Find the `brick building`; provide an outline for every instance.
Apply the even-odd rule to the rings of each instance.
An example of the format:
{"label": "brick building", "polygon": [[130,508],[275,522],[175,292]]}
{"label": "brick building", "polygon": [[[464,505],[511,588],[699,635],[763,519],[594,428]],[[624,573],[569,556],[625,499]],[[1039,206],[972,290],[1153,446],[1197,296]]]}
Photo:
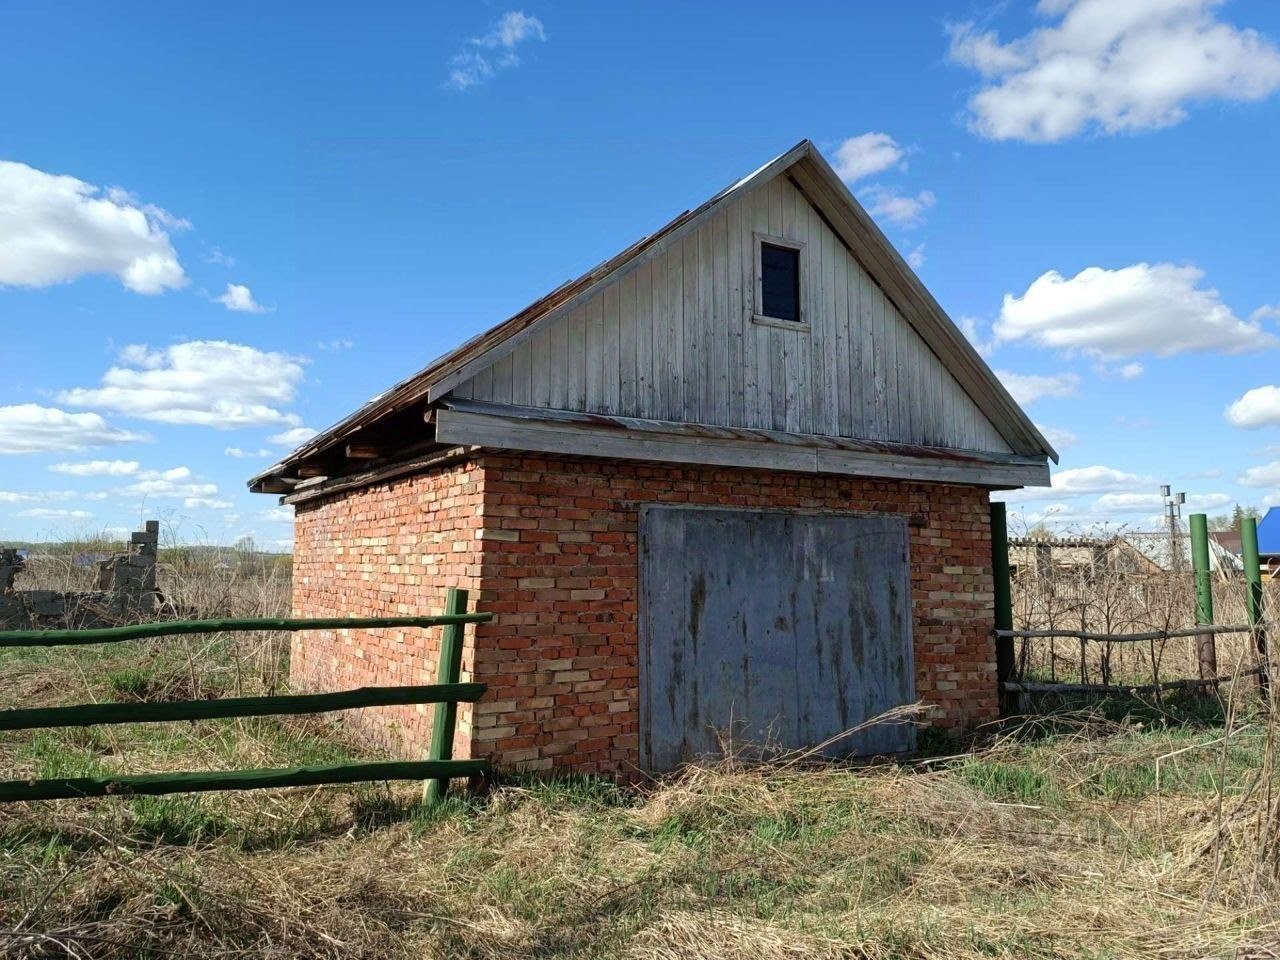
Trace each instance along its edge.
{"label": "brick building", "polygon": [[[997,714],[988,493],[1047,482],[1051,448],[811,144],[807,141],[381,395],[249,483],[296,506],[294,609],[298,616],[438,613],[447,586],[465,587],[494,621],[468,629],[462,672],[491,688],[481,703],[461,708],[456,755],[487,756],[500,766],[616,773],[664,769],[719,748],[724,738],[790,747],[817,745],[893,706],[921,699],[935,706],[935,724],[966,729]],[[292,675],[299,687],[321,689],[434,680],[437,637],[416,630],[309,634],[294,645]],[[405,706],[350,714],[365,734],[395,749],[418,754],[428,739],[429,711]],[[911,728],[883,725],[827,745],[831,754],[892,752],[912,747]]]}

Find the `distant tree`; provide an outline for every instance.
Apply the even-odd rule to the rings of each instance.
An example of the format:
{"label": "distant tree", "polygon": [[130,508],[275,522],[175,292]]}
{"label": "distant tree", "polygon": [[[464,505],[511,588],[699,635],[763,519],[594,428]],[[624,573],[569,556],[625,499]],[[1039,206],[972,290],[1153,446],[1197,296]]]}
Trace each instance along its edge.
{"label": "distant tree", "polygon": [[233,550],[238,554],[244,557],[252,557],[258,553],[258,547],[254,538],[250,535],[245,535],[236,540],[233,546]]}
{"label": "distant tree", "polygon": [[1029,527],[1026,533],[1026,537],[1030,539],[1048,540],[1054,538],[1053,532],[1050,528],[1044,521],[1040,521]]}
{"label": "distant tree", "polygon": [[1238,531],[1241,527],[1242,520],[1246,518],[1257,520],[1261,519],[1261,511],[1255,506],[1243,506],[1237,502],[1232,512],[1213,516],[1208,519],[1208,526],[1210,530],[1223,532],[1230,531]]}

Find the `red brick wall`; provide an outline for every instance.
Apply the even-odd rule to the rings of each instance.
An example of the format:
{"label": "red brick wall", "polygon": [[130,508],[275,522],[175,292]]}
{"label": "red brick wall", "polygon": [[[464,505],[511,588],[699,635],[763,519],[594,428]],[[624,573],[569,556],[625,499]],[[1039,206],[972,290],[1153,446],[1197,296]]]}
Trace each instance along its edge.
{"label": "red brick wall", "polygon": [[[474,462],[462,462],[296,506],[292,608],[297,616],[405,616],[442,613],[447,587],[479,588],[482,472]],[[291,683],[297,690],[332,691],[366,685],[392,685],[436,682],[440,631],[409,628],[371,631],[319,631],[294,634],[291,651]],[[420,756],[429,739],[431,705],[410,705],[349,711],[343,719],[367,739],[407,756]],[[460,704],[455,756],[468,756],[471,706]],[[469,627],[463,653],[463,679],[472,671],[473,638]]]}
{"label": "red brick wall", "polygon": [[[970,487],[733,469],[563,459],[546,456],[481,455],[477,460],[299,506],[295,550],[295,611],[301,615],[437,612],[447,585],[473,587],[480,609],[496,614],[494,622],[477,626],[464,651],[464,673],[491,687],[473,713],[463,709],[455,755],[488,756],[500,765],[541,771],[565,766],[588,772],[624,773],[635,766],[638,744],[638,507],[650,503],[912,514],[924,517],[924,525],[909,528],[917,694],[938,707],[937,725],[965,729],[997,716],[987,493]],[[429,682],[433,679],[438,638],[417,633],[299,637],[294,648],[294,681],[305,687],[331,689],[368,683]],[[386,745],[417,755],[429,740],[426,711],[408,707],[351,713],[360,730]]]}
{"label": "red brick wall", "polygon": [[917,695],[938,707],[937,726],[967,729],[997,716],[988,497],[985,490],[968,487],[723,468],[685,467],[530,456],[483,456],[485,543],[480,604],[499,616],[477,629],[476,679],[490,684],[490,691],[477,707],[472,750],[501,764],[542,771],[559,766],[610,774],[634,768],[638,753],[638,508],[643,503],[692,504],[757,508],[919,514],[925,525],[909,528]]}

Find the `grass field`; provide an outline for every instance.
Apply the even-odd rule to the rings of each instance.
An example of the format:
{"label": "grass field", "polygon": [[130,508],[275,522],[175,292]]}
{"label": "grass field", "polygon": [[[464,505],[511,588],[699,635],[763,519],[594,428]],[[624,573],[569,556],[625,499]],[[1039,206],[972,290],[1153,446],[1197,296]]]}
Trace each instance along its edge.
{"label": "grass field", "polygon": [[[0,806],[0,956],[168,957],[172,956],[558,958],[1269,957],[1280,938],[1280,915],[1260,795],[1271,787],[1264,722],[1245,717],[1226,730],[1213,704],[1200,703],[1170,723],[1153,711],[1123,719],[1064,717],[1012,733],[973,754],[947,757],[954,746],[930,739],[934,759],[865,769],[793,765],[696,767],[677,779],[627,791],[600,781],[512,782],[479,799],[456,796],[434,811],[415,807],[420,788],[410,784]],[[358,757],[328,722],[256,720],[3,734],[0,766],[25,775],[283,765]],[[4,653],[2,705],[195,695],[255,689],[274,653],[215,639],[146,647]]]}
{"label": "grass field", "polygon": [[[1273,723],[1244,696],[1228,711],[1215,699],[1109,704],[992,732],[973,745],[924,734],[921,759],[871,767],[720,763],[630,790],[593,780],[507,781],[482,798],[455,794],[436,809],[418,807],[419,785],[405,784],[0,805],[0,956],[17,957],[636,958],[1121,958],[1280,957]],[[100,701],[183,699],[276,691],[287,686],[286,649],[279,638],[239,634],[93,647],[0,651],[0,708]],[[124,726],[0,734],[0,769],[12,777],[288,766],[377,756],[345,741],[335,717]],[[193,570],[167,590],[192,610],[271,615],[287,603],[287,579]]]}

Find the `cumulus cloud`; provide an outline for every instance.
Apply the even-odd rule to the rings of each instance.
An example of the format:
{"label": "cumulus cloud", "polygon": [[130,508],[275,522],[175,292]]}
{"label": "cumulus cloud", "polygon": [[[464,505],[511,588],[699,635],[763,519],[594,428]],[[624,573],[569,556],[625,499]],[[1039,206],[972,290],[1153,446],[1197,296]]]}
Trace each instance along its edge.
{"label": "cumulus cloud", "polygon": [[1190,350],[1235,353],[1280,346],[1280,338],[1263,330],[1257,322],[1240,320],[1221,300],[1218,290],[1198,286],[1204,272],[1193,266],[1142,263],[1114,270],[1091,266],[1069,279],[1052,270],[1035,279],[1021,296],[1006,294],[993,330],[998,341],[1023,341],[1068,352],[1078,351],[1105,360],[1117,360],[1145,352],[1165,357]]}
{"label": "cumulus cloud", "polygon": [[[1158,514],[1163,510],[1164,500],[1159,493],[1115,492],[1101,495],[1092,504],[1093,511],[1107,514],[1130,513]],[[1224,493],[1189,495],[1184,509],[1194,512],[1220,509],[1234,502],[1232,497]]]}
{"label": "cumulus cloud", "polygon": [[94,514],[83,510],[48,508],[33,508],[18,512],[19,517],[56,520],[82,520],[91,518]]}
{"label": "cumulus cloud", "polygon": [[860,197],[873,217],[887,221],[903,229],[908,229],[918,226],[923,222],[925,214],[936,202],[936,196],[929,190],[922,190],[914,196],[900,193],[896,188],[873,184],[861,191]]}
{"label": "cumulus cloud", "polygon": [[246,450],[242,448],[234,446],[227,446],[224,451],[224,455],[235,458],[259,458],[270,457],[274,454],[267,448],[260,448],[256,450]]}
{"label": "cumulus cloud", "polygon": [[201,497],[189,497],[184,499],[183,504],[184,508],[191,509],[202,509],[223,510],[228,509],[233,505],[230,501]]}
{"label": "cumulus cloud", "polygon": [[75,491],[65,490],[49,490],[45,491],[0,491],[0,503],[12,504],[34,502],[55,502],[79,499],[82,495]]}
{"label": "cumulus cloud", "polygon": [[1280,425],[1280,386],[1272,385],[1264,385],[1247,391],[1239,398],[1228,406],[1225,412],[1226,419],[1235,426],[1250,429],[1268,426]]}
{"label": "cumulus cloud", "polygon": [[523,43],[530,40],[546,41],[545,28],[540,20],[521,11],[511,11],[504,14],[488,33],[470,40],[468,47],[452,58],[446,86],[459,91],[466,90],[491,78],[499,71],[518,65],[520,60],[516,50]]}
{"label": "cumulus cloud", "polygon": [[145,435],[114,427],[99,414],[90,412],[72,413],[60,409],[31,404],[0,406],[0,454],[53,453],[84,450],[95,447],[118,445],[148,439]]}
{"label": "cumulus cloud", "polygon": [[906,257],[908,263],[913,269],[918,270],[922,267],[926,259],[924,244],[919,244],[908,253]]}
{"label": "cumulus cloud", "polygon": [[277,506],[259,512],[258,516],[263,520],[270,522],[292,522],[294,518],[294,511],[292,507],[288,506]]}
{"label": "cumulus cloud", "polygon": [[1249,468],[1237,479],[1241,485],[1252,487],[1280,487],[1280,461],[1275,461],[1270,463]]}
{"label": "cumulus cloud", "polygon": [[245,285],[228,283],[223,294],[213,298],[214,302],[222,304],[229,310],[239,312],[245,312],[258,314],[268,312],[268,308],[256,302],[249,287]]}
{"label": "cumulus cloud", "polygon": [[997,370],[996,375],[1016,402],[1025,405],[1045,397],[1064,397],[1073,395],[1079,386],[1080,378],[1076,374],[1068,373],[1049,375],[1022,374]]}
{"label": "cumulus cloud", "polygon": [[900,166],[905,156],[905,150],[888,134],[881,132],[870,132],[845,139],[834,151],[834,169],[838,176],[847,183],[851,184],[860,179]]}
{"label": "cumulus cloud", "polygon": [[1057,449],[1061,449],[1076,445],[1079,441],[1078,435],[1068,430],[1041,424],[1034,424],[1049,443]]}
{"label": "cumulus cloud", "polygon": [[300,426],[272,435],[267,438],[269,442],[286,447],[294,447],[306,442],[317,435],[318,431],[304,426]]}
{"label": "cumulus cloud", "polygon": [[136,473],[140,465],[137,461],[127,460],[93,460],[85,462],[65,462],[52,464],[47,468],[52,472],[75,476],[124,476]]}
{"label": "cumulus cloud", "polygon": [[98,407],[143,419],[174,424],[211,426],[220,429],[257,425],[298,425],[299,417],[279,409],[293,400],[303,375],[304,358],[223,341],[190,341],[159,349],[134,344],[120,352],[120,364],[109,369],[97,388],[79,388],[59,393],[59,401],[78,407]]}
{"label": "cumulus cloud", "polygon": [[121,496],[164,499],[208,498],[215,496],[219,491],[215,484],[197,480],[190,469],[184,465],[167,470],[159,471],[145,471],[139,474],[135,482],[119,489],[116,493]]}
{"label": "cumulus cloud", "polygon": [[4,238],[3,254],[0,258],[0,286],[46,287],[91,274],[114,275],[129,291],[150,295],[185,286],[188,280],[167,231],[186,229],[191,225],[156,206],[141,203],[132,195],[120,189],[104,190],[70,176],[50,174],[18,162],[0,160],[0,237]]}
{"label": "cumulus cloud", "polygon": [[972,22],[950,26],[950,59],[979,73],[983,83],[968,101],[970,127],[989,139],[1055,142],[1087,132],[1114,134],[1168,127],[1184,120],[1192,103],[1215,101],[1243,102],[1261,100],[1280,88],[1280,49],[1253,29],[1242,29],[1217,19],[1213,11],[1223,0],[1041,0],[1036,10],[1054,21],[1006,44],[992,31],[980,31]]}

